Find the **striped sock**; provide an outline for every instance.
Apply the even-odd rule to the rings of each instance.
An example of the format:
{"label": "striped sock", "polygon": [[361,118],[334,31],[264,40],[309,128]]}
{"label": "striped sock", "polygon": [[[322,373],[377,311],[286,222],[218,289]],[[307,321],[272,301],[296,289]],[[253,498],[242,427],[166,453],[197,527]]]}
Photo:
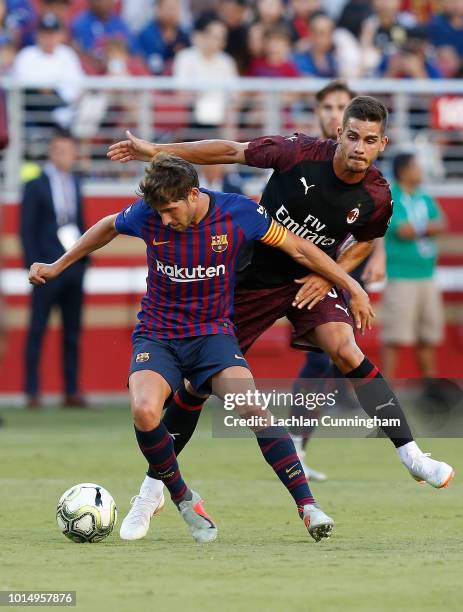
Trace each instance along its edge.
{"label": "striped sock", "polygon": [[301,513],[304,505],[314,503],[314,499],[307,482],[306,477],[296,451],[293,441],[284,427],[276,426],[271,426],[256,433],[257,442],[266,461],[272,468],[280,480],[284,485],[295,500],[299,513]]}
{"label": "striped sock", "polygon": [[404,413],[396,396],[387,382],[383,377],[378,368],[365,357],[359,366],[345,375],[350,381],[360,404],[363,409],[371,418],[376,417],[383,419],[399,419],[399,426],[389,425],[380,428],[397,448],[414,440]]}
{"label": "striped sock", "polygon": [[150,469],[157,479],[161,479],[169,491],[173,502],[178,503],[186,498],[188,499],[191,494],[182,477],[178,465],[176,457],[172,438],[162,421],[157,428],[147,432],[140,431],[135,426],[135,431],[138,443],[141,451],[150,465]]}

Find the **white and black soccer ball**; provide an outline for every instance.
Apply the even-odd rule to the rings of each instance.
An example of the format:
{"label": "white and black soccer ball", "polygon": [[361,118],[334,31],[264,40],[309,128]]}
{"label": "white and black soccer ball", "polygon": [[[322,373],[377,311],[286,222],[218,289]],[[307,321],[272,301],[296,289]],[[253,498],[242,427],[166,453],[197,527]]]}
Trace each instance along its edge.
{"label": "white and black soccer ball", "polygon": [[113,498],[107,490],[99,485],[92,483],[82,483],[74,486],[67,490],[61,497],[58,503],[56,517],[58,526],[64,535],[75,542],[82,543],[87,542],[94,543],[103,540],[112,532],[117,520],[117,509]]}

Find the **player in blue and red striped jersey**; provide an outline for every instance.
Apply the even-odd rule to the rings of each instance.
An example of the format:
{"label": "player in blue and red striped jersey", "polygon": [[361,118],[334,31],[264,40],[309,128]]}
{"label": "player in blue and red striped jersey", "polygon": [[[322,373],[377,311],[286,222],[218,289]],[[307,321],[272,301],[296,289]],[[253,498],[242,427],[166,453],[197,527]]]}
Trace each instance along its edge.
{"label": "player in blue and red striped jersey", "polygon": [[[311,243],[296,236],[270,218],[264,208],[243,196],[199,189],[197,172],[189,162],[164,154],[151,163],[140,186],[142,198],[120,213],[102,219],[85,233],[68,252],[52,264],[34,263],[29,274],[30,283],[40,285],[55,277],[74,262],[108,243],[120,233],[142,238],[146,242],[148,267],[147,288],[133,335],[133,352],[128,382],[137,442],[153,473],[167,488],[196,541],[209,542],[217,537],[216,525],[204,510],[200,496],[186,485],[179,470],[173,439],[160,417],[164,403],[186,376],[196,393],[213,392],[221,398],[227,393],[241,393],[254,389],[254,381],[238,344],[232,319],[236,261],[239,249],[245,242],[255,240],[280,249],[300,263],[325,276],[351,293],[351,308],[359,327],[369,326],[373,315],[366,292],[328,256]],[[315,504],[292,440],[283,427],[272,425],[269,413],[260,404],[239,409],[241,416],[256,418],[251,426],[263,456],[292,496],[309,533],[317,541],[330,535],[334,522]],[[142,500],[135,509],[151,517],[164,503],[162,498],[156,506],[145,508],[147,501]]]}

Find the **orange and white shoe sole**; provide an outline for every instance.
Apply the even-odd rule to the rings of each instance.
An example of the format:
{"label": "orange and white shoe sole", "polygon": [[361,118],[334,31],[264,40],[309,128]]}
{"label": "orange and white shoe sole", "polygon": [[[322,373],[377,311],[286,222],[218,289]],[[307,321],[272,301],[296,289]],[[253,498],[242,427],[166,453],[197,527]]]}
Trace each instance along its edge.
{"label": "orange and white shoe sole", "polygon": [[440,488],[448,488],[449,485],[452,479],[454,478],[455,474],[455,470],[452,469],[451,473],[450,474],[444,482],[443,484],[436,488],[442,489]]}
{"label": "orange and white shoe sole", "polygon": [[[448,488],[449,485],[455,475],[455,470],[452,470],[448,477],[446,479],[442,484],[434,488],[440,489],[444,488]],[[420,484],[424,484],[427,482],[414,476],[413,477],[419,485]]]}

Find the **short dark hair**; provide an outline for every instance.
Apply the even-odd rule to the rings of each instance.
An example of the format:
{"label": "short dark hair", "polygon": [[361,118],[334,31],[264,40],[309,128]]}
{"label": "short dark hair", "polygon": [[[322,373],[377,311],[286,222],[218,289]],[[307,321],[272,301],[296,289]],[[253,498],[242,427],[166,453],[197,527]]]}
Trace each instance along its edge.
{"label": "short dark hair", "polygon": [[270,38],[275,38],[284,39],[291,43],[291,32],[288,27],[284,24],[277,24],[265,30],[264,34],[267,41]]}
{"label": "short dark hair", "polygon": [[309,20],[309,24],[312,24],[316,19],[320,18],[324,18],[330,20],[333,24],[335,23],[332,17],[327,12],[322,10],[317,10],[319,11],[315,11],[310,15]]}
{"label": "short dark hair", "polygon": [[213,23],[220,22],[223,26],[223,23],[215,11],[211,10],[207,10],[200,14],[196,20],[194,24],[194,32],[203,32]]}
{"label": "short dark hair", "polygon": [[347,83],[341,80],[335,80],[330,82],[324,87],[316,93],[315,97],[318,104],[322,103],[325,98],[330,94],[336,92],[345,92],[349,96],[351,100],[358,95],[352,90],[350,88]]}
{"label": "short dark hair", "polygon": [[403,170],[407,168],[412,161],[413,161],[415,157],[413,153],[400,153],[394,157],[393,162],[393,175],[395,180],[399,180]]}
{"label": "short dark hair", "polygon": [[76,141],[76,140],[72,133],[68,130],[64,128],[56,128],[53,132],[49,141],[49,145],[50,144],[57,140],[70,140],[74,142]]}
{"label": "short dark hair", "polygon": [[381,124],[382,133],[385,130],[388,118],[388,111],[384,104],[374,97],[368,96],[356,96],[350,103],[344,111],[343,122],[343,130],[350,118],[360,119],[358,120],[377,122]]}
{"label": "short dark hair", "polygon": [[199,181],[197,172],[192,164],[178,157],[168,154],[160,153],[154,158],[146,169],[144,178],[140,183],[138,193],[150,207],[155,208],[167,203],[186,199],[192,188],[199,188]]}

